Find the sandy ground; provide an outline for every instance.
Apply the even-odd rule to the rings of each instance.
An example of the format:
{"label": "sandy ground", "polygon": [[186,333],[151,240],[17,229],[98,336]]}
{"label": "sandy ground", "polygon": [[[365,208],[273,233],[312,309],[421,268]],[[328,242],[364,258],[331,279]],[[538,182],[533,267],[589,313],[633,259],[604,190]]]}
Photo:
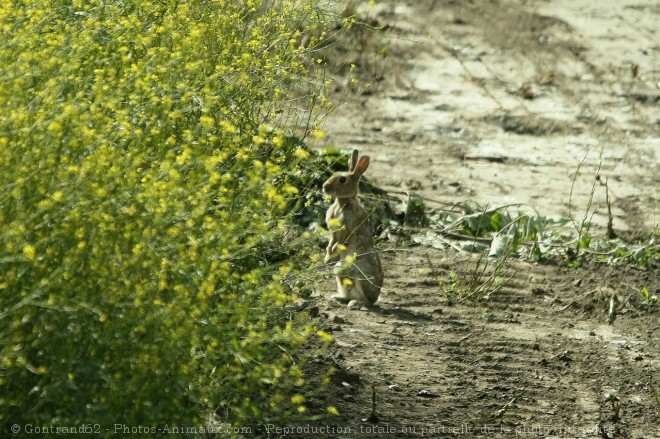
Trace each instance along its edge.
{"label": "sandy ground", "polygon": [[[660,223],[660,26],[660,4],[655,1],[559,1],[472,1],[378,2],[377,7],[364,14],[379,24],[389,26],[389,38],[381,43],[389,48],[389,60],[366,67],[383,80],[373,83],[374,92],[343,105],[327,119],[328,144],[358,147],[375,160],[369,174],[385,189],[412,186],[422,196],[447,203],[469,200],[492,206],[514,203],[527,203],[549,217],[567,216],[574,176],[583,159],[570,201],[573,211],[585,211],[596,175],[608,180],[616,231],[650,231]],[[597,184],[592,208],[598,209],[593,221],[601,226],[606,223],[605,189]]]}
{"label": "sandy ground", "polygon": [[[607,222],[604,181],[608,186],[616,233],[629,239],[650,236],[660,219],[660,4],[655,0],[421,1],[413,2],[378,2],[374,9],[358,8],[372,23],[387,27],[387,36],[375,45],[387,47],[388,57],[357,66],[374,81],[369,93],[349,99],[337,89],[348,100],[329,116],[324,128],[328,135],[318,146],[329,144],[348,149],[356,147],[373,158],[367,176],[391,193],[417,192],[430,206],[439,208],[470,199],[488,207],[520,202],[549,217],[581,216],[587,208],[596,211],[592,221],[602,227]],[[452,271],[466,279],[476,269],[476,256],[415,246],[403,248],[381,240],[386,279],[380,302],[374,309],[349,310],[328,300],[335,285],[330,276],[313,297],[323,324],[336,338],[330,354],[318,358],[319,371],[331,363],[338,369],[330,386],[310,400],[312,410],[335,405],[341,415],[309,425],[329,429],[296,436],[306,437],[660,438],[660,306],[640,302],[639,290],[660,291],[659,272],[591,262],[580,268],[568,268],[559,261],[536,264],[509,260],[503,271],[515,275],[503,289],[478,302],[447,301],[446,282]],[[354,59],[356,63],[368,58],[364,53]]]}

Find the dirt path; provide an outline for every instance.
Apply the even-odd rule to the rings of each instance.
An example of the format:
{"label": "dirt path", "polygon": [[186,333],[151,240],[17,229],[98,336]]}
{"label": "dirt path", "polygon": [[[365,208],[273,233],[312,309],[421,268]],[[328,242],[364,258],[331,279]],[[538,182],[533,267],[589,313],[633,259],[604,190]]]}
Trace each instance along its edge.
{"label": "dirt path", "polygon": [[[374,310],[348,310],[321,299],[321,312],[336,340],[331,359],[339,369],[328,392],[317,403],[319,408],[329,404],[337,406],[341,414],[331,426],[350,429],[350,434],[324,437],[450,437],[601,438],[605,437],[658,438],[660,434],[654,391],[659,385],[660,352],[658,310],[639,306],[630,287],[641,280],[659,286],[648,274],[597,267],[581,270],[513,263],[508,267],[518,273],[510,285],[482,304],[448,304],[436,279],[452,270],[469,270],[475,262],[431,250],[409,254],[386,258],[390,276],[380,305]],[[607,311],[611,297],[618,297],[620,315],[609,325]],[[375,390],[377,423],[366,421],[372,412],[372,394]]]}
{"label": "dirt path", "polygon": [[[370,93],[351,100],[329,116],[325,144],[357,148],[373,157],[368,176],[393,193],[414,190],[435,208],[470,199],[491,206],[523,202],[546,216],[568,216],[570,187],[573,215],[588,208],[595,176],[608,183],[617,233],[630,238],[649,236],[660,221],[660,6],[655,0],[621,1],[429,1],[380,3],[367,14],[370,20],[389,27],[388,61],[360,67],[382,77]],[[386,285],[377,308],[351,311],[328,301],[334,285],[330,278],[315,295],[323,323],[337,340],[329,357],[319,358],[319,365],[335,364],[338,370],[329,389],[310,403],[314,409],[335,405],[341,414],[324,427],[335,429],[302,437],[660,438],[660,309],[639,301],[639,290],[660,291],[660,276],[655,272],[594,264],[572,270],[557,264],[508,263],[504,272],[515,275],[505,288],[479,303],[450,303],[445,292],[452,270],[465,280],[474,270],[477,258],[417,246],[384,253]],[[604,185],[596,183],[592,208],[597,210],[593,220],[598,226],[607,223]],[[376,399],[376,418],[370,418],[373,393]]]}
{"label": "dirt path", "polygon": [[[568,216],[572,181],[580,162],[585,159],[574,186],[571,203],[574,212],[585,211],[599,165],[602,178],[608,180],[616,231],[627,233],[650,232],[660,221],[660,33],[657,29],[660,7],[656,1],[596,1],[533,2],[534,9],[517,2],[447,1],[400,2],[378,2],[377,9],[364,13],[379,24],[389,26],[390,38],[382,42],[390,52],[389,62],[372,61],[373,65],[362,67],[383,80],[374,84],[375,91],[340,107],[326,122],[327,143],[360,148],[376,160],[369,174],[384,188],[411,188],[428,199],[449,203],[471,199],[483,205],[529,204],[547,216]],[[605,189],[598,184],[594,196],[595,224],[606,224]]]}

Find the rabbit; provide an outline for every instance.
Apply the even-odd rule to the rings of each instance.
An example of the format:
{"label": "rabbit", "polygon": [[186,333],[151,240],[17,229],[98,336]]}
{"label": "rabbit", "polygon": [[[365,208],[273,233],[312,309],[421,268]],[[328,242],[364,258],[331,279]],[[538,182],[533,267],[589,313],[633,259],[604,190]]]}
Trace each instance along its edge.
{"label": "rabbit", "polygon": [[363,156],[358,160],[359,150],[353,150],[349,163],[349,172],[335,172],[323,185],[323,192],[333,197],[334,201],[326,213],[326,222],[331,231],[331,237],[326,249],[325,262],[337,262],[335,266],[338,294],[332,297],[343,303],[347,303],[350,308],[375,305],[381,291],[384,276],[379,256],[374,246],[368,215],[358,198],[358,186],[360,178],[367,169],[370,161],[369,156]]}

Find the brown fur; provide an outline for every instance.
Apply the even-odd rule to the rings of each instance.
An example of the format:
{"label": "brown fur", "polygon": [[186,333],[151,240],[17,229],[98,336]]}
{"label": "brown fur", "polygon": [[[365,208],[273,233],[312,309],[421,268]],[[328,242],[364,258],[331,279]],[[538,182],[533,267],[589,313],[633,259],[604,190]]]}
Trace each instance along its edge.
{"label": "brown fur", "polygon": [[[358,151],[354,150],[349,163],[349,172],[336,172],[324,183],[323,188],[325,193],[335,198],[326,215],[326,222],[330,225],[333,220],[338,220],[342,227],[337,230],[333,230],[330,241],[326,249],[325,262],[331,262],[336,261],[337,286],[338,290],[337,300],[348,302],[349,306],[372,305],[378,300],[383,281],[383,272],[378,254],[374,246],[368,215],[358,199],[358,186],[361,175],[366,171],[370,160],[368,156],[364,156],[358,160]],[[346,257],[354,257],[353,263],[347,263]],[[338,249],[340,244],[346,247],[343,251]]]}

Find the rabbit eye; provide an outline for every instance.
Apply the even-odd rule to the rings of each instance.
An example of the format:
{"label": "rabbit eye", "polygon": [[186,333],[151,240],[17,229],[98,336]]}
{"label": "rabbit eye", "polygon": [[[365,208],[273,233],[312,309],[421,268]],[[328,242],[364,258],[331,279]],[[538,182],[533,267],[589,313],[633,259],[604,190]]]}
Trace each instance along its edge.
{"label": "rabbit eye", "polygon": [[339,178],[339,182],[343,184],[346,183],[347,179],[345,176],[342,176]]}

